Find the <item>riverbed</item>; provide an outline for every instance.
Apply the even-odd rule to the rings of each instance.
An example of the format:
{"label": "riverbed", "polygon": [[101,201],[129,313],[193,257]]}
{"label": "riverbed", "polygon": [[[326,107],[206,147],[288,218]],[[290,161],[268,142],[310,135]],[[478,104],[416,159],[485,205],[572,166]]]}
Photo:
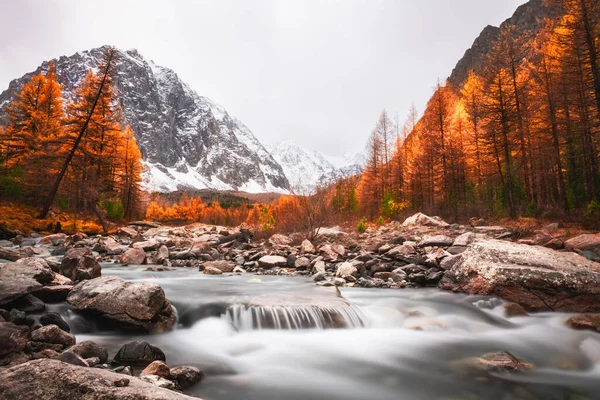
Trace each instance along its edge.
{"label": "riverbed", "polygon": [[[145,271],[146,267],[126,267],[104,264],[103,275],[115,275],[131,281],[151,281],[160,285],[178,313],[178,328],[170,333],[151,335],[129,335],[103,331],[91,321],[85,320],[69,309],[57,309],[68,321],[78,341],[92,340],[108,349],[111,356],[127,341],[144,340],[163,349],[169,365],[194,365],[205,371],[205,379],[187,392],[207,400],[330,399],[382,400],[457,399],[600,399],[600,333],[570,330],[563,323],[571,314],[543,313],[522,317],[505,318],[502,300],[454,294],[433,289],[393,290],[350,288],[317,287],[311,279],[301,277],[242,275],[209,276],[192,269],[181,268],[162,272]],[[535,367],[522,373],[484,373],[472,370],[465,359],[503,350]]]}

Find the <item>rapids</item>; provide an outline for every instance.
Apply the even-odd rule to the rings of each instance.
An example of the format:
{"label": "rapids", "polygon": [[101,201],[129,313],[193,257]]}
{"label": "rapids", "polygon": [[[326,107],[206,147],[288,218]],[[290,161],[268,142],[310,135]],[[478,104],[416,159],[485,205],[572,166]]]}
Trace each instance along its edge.
{"label": "rapids", "polygon": [[[131,340],[145,340],[165,351],[168,365],[195,365],[205,372],[206,378],[189,392],[206,400],[331,399],[381,400],[522,399],[600,399],[600,334],[571,330],[562,325],[569,314],[545,313],[524,317],[504,318],[501,300],[445,293],[434,289],[390,290],[343,288],[340,297],[336,289],[318,287],[308,278],[246,275],[210,276],[188,268],[162,272],[148,272],[140,267],[103,266],[103,275],[116,275],[129,280],[145,280],[157,282],[178,311],[179,328],[173,332],[155,335],[127,335],[104,331],[67,308],[54,306],[68,321],[78,341],[93,340],[106,347],[113,356],[122,344]],[[495,351],[506,351],[536,366],[533,371],[520,374],[473,374],[464,370],[457,361]]]}

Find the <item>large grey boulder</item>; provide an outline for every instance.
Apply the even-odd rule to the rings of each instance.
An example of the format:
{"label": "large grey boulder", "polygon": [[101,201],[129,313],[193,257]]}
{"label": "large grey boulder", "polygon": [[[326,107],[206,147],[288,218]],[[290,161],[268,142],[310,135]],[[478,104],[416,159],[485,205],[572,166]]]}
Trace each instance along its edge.
{"label": "large grey boulder", "polygon": [[46,284],[52,281],[54,274],[45,261],[40,259],[32,258],[26,258],[12,263],[4,264],[0,264],[0,305],[10,303],[10,302],[42,288],[43,284]]}
{"label": "large grey boulder", "polygon": [[482,240],[471,245],[445,275],[439,286],[443,289],[472,294],[497,296],[519,304],[529,311],[552,311],[590,313],[600,313],[600,264],[592,262],[576,254],[561,252],[542,247],[519,244],[497,240]]}
{"label": "large grey boulder", "polygon": [[124,330],[130,330],[148,332],[162,332],[171,330],[175,322],[175,314],[161,287],[154,283],[146,282],[129,282],[117,277],[107,276],[82,282],[74,287],[67,298],[67,302],[74,306],[79,311],[99,314],[99,319],[112,327]]}
{"label": "large grey boulder", "polygon": [[91,250],[87,248],[71,248],[65,255],[62,261],[58,272],[63,275],[74,281],[78,281],[96,278],[101,276],[101,267],[92,254]]}
{"label": "large grey boulder", "polygon": [[199,400],[180,393],[161,388],[135,377],[126,376],[107,370],[72,365],[58,360],[40,359],[21,364],[11,368],[0,371],[0,391],[4,400],[14,400],[28,398],[39,400],[52,400],[56,399],[69,400],[91,399],[136,400]]}

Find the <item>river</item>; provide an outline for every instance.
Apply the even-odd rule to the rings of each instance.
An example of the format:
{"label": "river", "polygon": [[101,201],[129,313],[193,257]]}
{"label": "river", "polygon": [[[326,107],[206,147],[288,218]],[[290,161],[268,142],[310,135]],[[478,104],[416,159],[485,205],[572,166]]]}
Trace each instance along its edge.
{"label": "river", "polygon": [[[317,287],[309,278],[249,275],[209,276],[188,268],[162,272],[149,272],[141,267],[124,267],[104,264],[103,275],[115,275],[133,281],[152,281],[160,285],[178,312],[180,325],[175,331],[163,334],[132,336],[103,331],[66,308],[58,309],[70,323],[78,341],[93,340],[106,347],[112,357],[121,345],[130,340],[145,340],[165,351],[168,365],[193,365],[203,370],[207,377],[188,392],[206,400],[333,399],[379,400],[528,399],[600,399],[600,334],[571,330],[562,325],[569,314],[543,313],[525,317],[504,318],[501,300],[441,292],[435,289],[394,290],[342,288],[340,298],[334,288]],[[515,374],[475,374],[458,360],[504,350],[536,366],[533,371]],[[344,329],[323,329],[344,324]],[[320,304],[316,311],[307,304]]]}

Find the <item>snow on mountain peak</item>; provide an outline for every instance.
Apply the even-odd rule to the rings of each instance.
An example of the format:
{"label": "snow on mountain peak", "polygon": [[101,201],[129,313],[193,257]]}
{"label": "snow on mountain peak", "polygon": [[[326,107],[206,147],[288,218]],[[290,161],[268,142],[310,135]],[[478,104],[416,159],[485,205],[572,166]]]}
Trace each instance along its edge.
{"label": "snow on mountain peak", "polygon": [[[228,114],[226,110],[209,99],[199,95],[177,76],[176,72],[144,59],[135,48],[125,51],[118,50],[119,58],[114,79],[118,102],[124,110],[124,123],[129,124],[134,130],[145,163],[144,183],[148,190],[166,192],[189,188],[198,189],[239,190],[253,192],[275,192],[288,193],[290,186],[282,168],[267,151],[246,126]],[[97,67],[106,46],[100,48],[79,52],[69,56],[62,56],[56,60],[56,71],[59,82],[64,86],[67,100],[89,69]],[[39,68],[9,83],[9,88],[0,94],[0,105],[10,101],[20,86],[35,74],[48,71],[48,62],[44,62]],[[4,111],[0,110],[0,120]]]}

